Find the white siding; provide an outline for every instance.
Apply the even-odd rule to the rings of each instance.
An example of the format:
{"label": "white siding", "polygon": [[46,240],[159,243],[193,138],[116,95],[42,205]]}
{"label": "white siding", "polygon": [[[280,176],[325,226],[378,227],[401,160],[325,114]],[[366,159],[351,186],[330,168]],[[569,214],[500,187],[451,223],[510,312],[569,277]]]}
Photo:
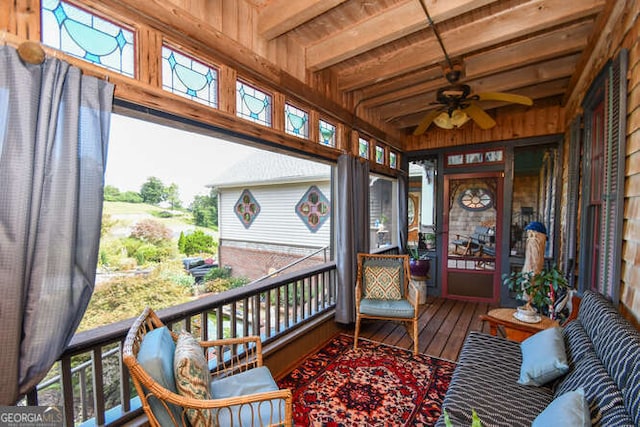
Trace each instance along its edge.
{"label": "white siding", "polygon": [[[331,203],[330,181],[297,183],[263,186],[256,186],[222,189],[219,195],[219,228],[220,238],[260,243],[292,244],[297,246],[318,247],[329,246],[331,238],[330,227],[330,218],[314,233],[310,231],[295,211],[295,207],[303,196],[312,185],[316,185]],[[260,212],[249,228],[245,228],[234,212],[234,207],[245,187],[249,190],[260,206]]]}

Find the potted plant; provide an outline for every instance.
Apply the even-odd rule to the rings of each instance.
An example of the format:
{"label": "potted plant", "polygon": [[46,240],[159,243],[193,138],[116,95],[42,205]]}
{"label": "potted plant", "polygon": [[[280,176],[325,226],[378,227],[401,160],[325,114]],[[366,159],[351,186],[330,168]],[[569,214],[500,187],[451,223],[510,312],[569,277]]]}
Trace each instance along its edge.
{"label": "potted plant", "polygon": [[510,290],[516,293],[516,298],[525,302],[525,307],[521,310],[528,310],[535,309],[540,313],[549,314],[549,307],[552,306],[556,296],[562,289],[568,288],[568,281],[562,272],[555,265],[549,269],[543,269],[538,275],[530,271],[526,272],[514,272],[502,275],[503,284],[509,287]]}
{"label": "potted plant", "polygon": [[410,257],[410,271],[411,275],[414,280],[424,281],[427,280],[428,275],[430,268],[430,261],[426,253],[421,253],[419,249],[415,247],[407,247],[407,251]]}

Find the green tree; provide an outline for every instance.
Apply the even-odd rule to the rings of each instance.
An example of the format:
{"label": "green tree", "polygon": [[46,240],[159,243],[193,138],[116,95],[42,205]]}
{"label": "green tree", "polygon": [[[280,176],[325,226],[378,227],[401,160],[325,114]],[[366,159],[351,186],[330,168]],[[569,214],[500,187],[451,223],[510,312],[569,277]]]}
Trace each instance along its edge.
{"label": "green tree", "polygon": [[114,186],[109,185],[105,185],[104,190],[104,200],[107,201],[119,201],[120,194],[120,190]]}
{"label": "green tree", "polygon": [[140,203],[144,202],[142,197],[139,193],[132,191],[121,192],[118,198],[118,201],[130,203]]}
{"label": "green tree", "polygon": [[217,195],[214,189],[211,189],[210,194],[205,196],[196,196],[190,206],[190,209],[192,213],[195,225],[206,227],[213,227],[218,225],[217,199]]}
{"label": "green tree", "polygon": [[173,183],[166,187],[165,188],[165,200],[171,204],[171,209],[181,208],[181,202],[179,196],[179,190],[177,184]]}
{"label": "green tree", "polygon": [[212,253],[214,250],[214,242],[213,237],[207,234],[200,230],[197,230],[192,233],[184,236],[184,249],[182,252],[188,256],[199,253]]}
{"label": "green tree", "polygon": [[178,248],[180,253],[184,253],[185,247],[185,236],[183,231],[181,231],[180,234],[178,241]]}
{"label": "green tree", "polygon": [[140,191],[140,195],[145,203],[156,205],[165,200],[166,200],[166,195],[165,186],[159,178],[155,177],[149,177],[146,182],[142,184]]}

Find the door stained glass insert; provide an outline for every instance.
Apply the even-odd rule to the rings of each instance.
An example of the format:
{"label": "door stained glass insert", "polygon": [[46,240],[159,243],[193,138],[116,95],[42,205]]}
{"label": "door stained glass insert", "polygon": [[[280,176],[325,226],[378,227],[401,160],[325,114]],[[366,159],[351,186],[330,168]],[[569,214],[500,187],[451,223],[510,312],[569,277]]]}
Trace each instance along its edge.
{"label": "door stained glass insert", "polygon": [[490,192],[484,188],[470,188],[463,190],[460,194],[459,203],[464,209],[472,211],[483,211],[493,206],[493,198]]}
{"label": "door stained glass insert", "polygon": [[212,107],[217,108],[218,104],[217,96],[218,88],[218,71],[214,68],[208,66],[184,54],[163,45],[162,50],[162,71],[163,89],[168,91],[199,102]]}
{"label": "door stained glass insert", "polygon": [[335,147],[336,145],[336,127],[329,123],[319,119],[319,142],[324,145]]}
{"label": "door stained glass insert", "polygon": [[248,85],[240,81],[237,81],[236,88],[236,101],[237,115],[242,118],[252,121],[265,126],[271,127],[272,119],[272,101],[271,96]]}
{"label": "door stained glass insert", "polygon": [[363,138],[359,138],[359,156],[368,159],[369,157],[369,141]]}
{"label": "door stained glass insert", "polygon": [[241,221],[245,228],[249,228],[260,212],[260,206],[251,193],[248,189],[244,189],[242,193],[235,205],[235,211],[236,215]]}
{"label": "door stained glass insert", "polygon": [[41,12],[42,26],[42,42],[46,45],[133,78],[135,65],[134,56],[135,49],[133,32],[110,21],[101,18],[63,1],[55,0],[42,0]]}
{"label": "door stained glass insert", "polygon": [[330,205],[328,199],[315,185],[310,187],[300,200],[296,206],[296,213],[311,232],[315,233],[324,223],[329,218],[330,210]]}
{"label": "door stained glass insert", "polygon": [[309,117],[308,113],[289,104],[285,104],[285,113],[286,121],[285,125],[286,133],[303,138],[309,138],[309,130],[308,125]]}

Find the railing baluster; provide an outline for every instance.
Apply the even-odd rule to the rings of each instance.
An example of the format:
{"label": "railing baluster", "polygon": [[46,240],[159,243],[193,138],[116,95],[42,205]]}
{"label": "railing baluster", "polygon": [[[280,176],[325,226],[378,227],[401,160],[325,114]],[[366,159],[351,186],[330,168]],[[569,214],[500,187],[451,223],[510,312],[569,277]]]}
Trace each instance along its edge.
{"label": "railing baluster", "polygon": [[249,302],[248,298],[244,298],[243,301],[243,337],[249,336],[249,306]]}
{"label": "railing baluster", "polygon": [[61,376],[61,386],[64,404],[65,425],[68,427],[73,427],[75,422],[74,417],[74,404],[72,380],[71,361],[71,356],[63,356],[60,362]]}
{"label": "railing baluster", "polygon": [[105,406],[104,391],[102,354],[101,347],[99,346],[93,349],[92,357],[93,377],[94,414],[95,414],[97,424],[102,426],[105,422]]}
{"label": "railing baluster", "polygon": [[120,378],[120,401],[122,405],[123,413],[128,413],[131,409],[130,401],[131,399],[131,388],[129,382],[129,372],[125,367],[122,360],[122,349],[124,342],[120,340],[118,347],[118,359]]}
{"label": "railing baluster", "polygon": [[281,320],[282,300],[282,286],[279,287],[274,290],[275,294],[275,332],[276,334],[280,333],[281,329],[281,323],[280,325]]}
{"label": "railing baluster", "polygon": [[79,379],[80,397],[79,395],[81,406],[81,417],[82,421],[88,420],[88,414],[89,398],[87,394],[87,381],[86,368],[79,369]]}
{"label": "railing baluster", "polygon": [[272,306],[271,301],[271,297],[272,293],[270,289],[265,292],[265,317],[264,315],[265,323],[265,337],[270,339],[271,335],[271,310]]}

